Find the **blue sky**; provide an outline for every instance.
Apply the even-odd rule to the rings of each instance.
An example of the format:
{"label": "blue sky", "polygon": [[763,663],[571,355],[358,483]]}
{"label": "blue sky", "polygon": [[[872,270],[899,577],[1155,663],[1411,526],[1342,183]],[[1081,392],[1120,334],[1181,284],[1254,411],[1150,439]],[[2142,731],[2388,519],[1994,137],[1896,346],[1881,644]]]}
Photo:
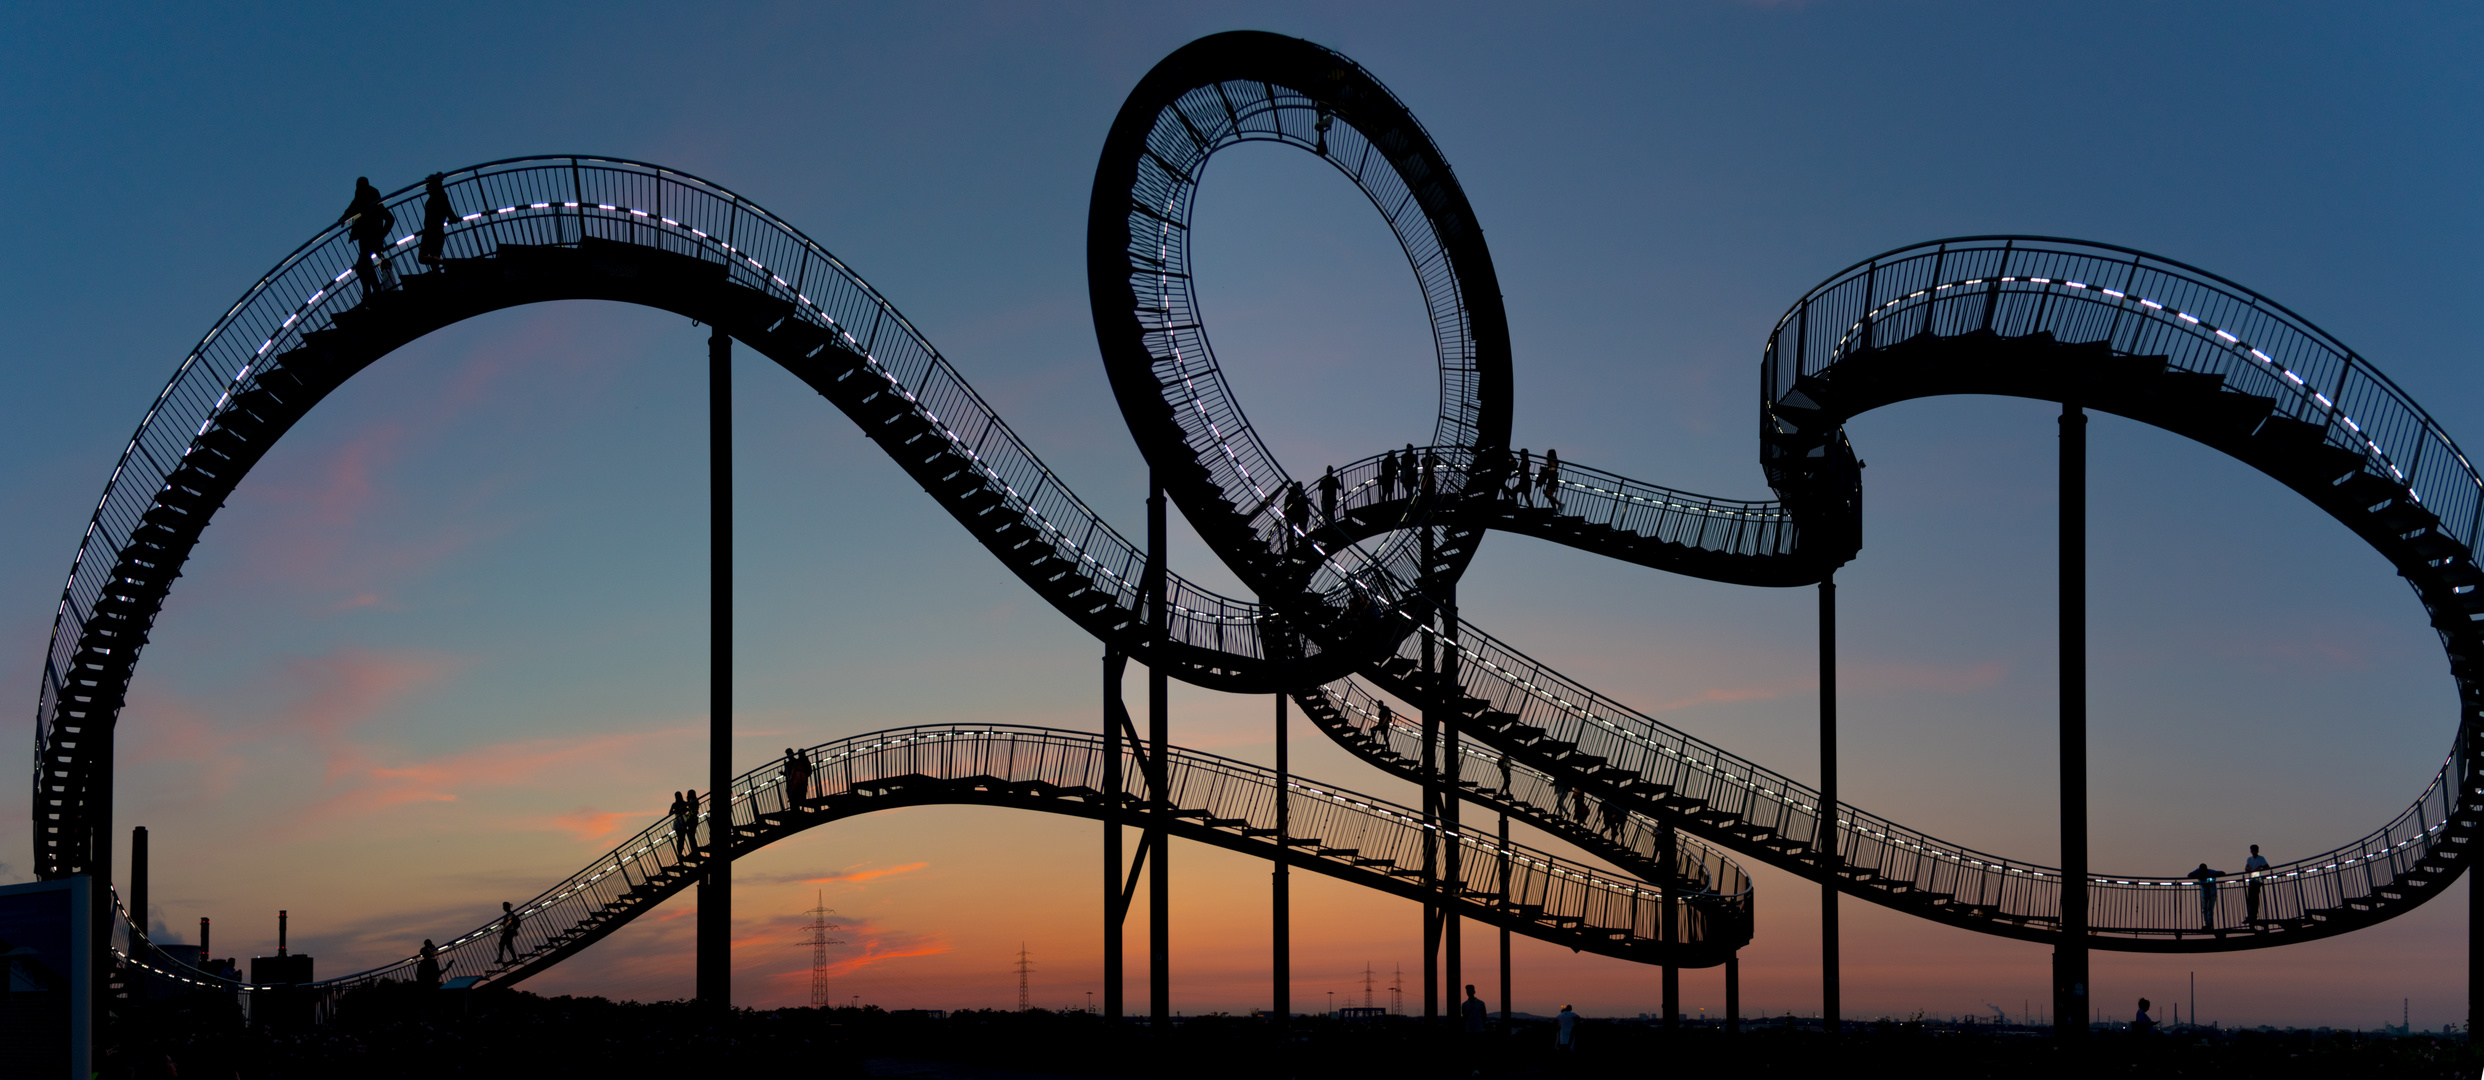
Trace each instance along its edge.
{"label": "blue sky", "polygon": [[[1413,108],[1456,167],[1491,241],[1517,344],[1516,442],[1651,481],[1726,496],[1762,496],[1753,408],[1760,348],[1773,318],[1818,279],[1878,251],[1945,235],[2033,232],[2133,245],[2218,272],[2295,308],[2377,363],[2469,446],[2484,441],[2484,383],[2457,328],[2479,284],[2478,16],[2456,5],[1700,4],[1504,8],[1445,5],[472,5],[386,13],[321,7],[12,9],[0,22],[0,197],[19,214],[0,269],[9,400],[0,494],[0,697],[31,706],[60,578],[114,456],[181,355],[258,275],[340,212],[359,174],[390,190],[436,170],[528,153],[605,153],[677,166],[739,191],[810,233],[889,296],[1083,496],[1138,534],[1144,470],[1104,386],[1083,289],[1084,208],[1102,133],[1131,85],[1173,47],[1222,28],[1294,33],[1355,56]],[[583,302],[504,312],[433,334],[354,379],[285,439],[219,516],[160,621],[123,722],[120,823],[155,830],[158,916],[178,932],[213,914],[240,951],[278,906],[331,972],[394,955],[564,874],[705,770],[704,333],[674,316]],[[2448,747],[2456,706],[2439,648],[2386,563],[2272,481],[2174,438],[2106,417],[2094,424],[2092,648],[2097,868],[2141,874],[2328,848],[2378,826],[2412,799]],[[1865,552],[1843,575],[1846,799],[1935,835],[2028,860],[2053,860],[2053,410],[2037,403],[1958,397],[1896,406],[1850,425],[1869,469]],[[904,723],[980,720],[1090,727],[1096,645],[1030,595],[824,401],[747,356],[738,387],[741,765],[781,748]],[[924,809],[822,830],[745,861],[740,997],[798,1000],[808,960],[788,929],[820,888],[856,929],[843,977],[868,1001],[948,1007],[1008,1002],[1016,942],[1035,942],[1040,1000],[1094,988],[1093,827],[986,811]],[[1262,145],[1219,156],[1202,186],[1197,251],[1210,332],[1253,419],[1296,472],[1423,438],[1432,408],[1429,342],[1404,260],[1361,197],[1310,158]],[[1492,537],[1462,588],[1467,617],[1597,688],[1773,769],[1814,775],[1811,596],[1674,579],[1515,536]],[[2170,997],[2191,969],[2228,1022],[2377,1024],[2410,995],[2419,1027],[2461,1016],[2464,884],[2436,905],[2348,939],[2246,956],[2100,959],[2097,998]],[[1852,1013],[1962,1012],[2044,995],[2043,953],[1849,904],[1847,999]],[[1182,849],[1176,995],[1188,1011],[1249,1008],[1265,983],[1261,866]],[[1297,888],[1330,937],[1297,961],[1297,1002],[1416,956],[1414,909],[1323,882]],[[1746,956],[1746,1003],[1771,1012],[1812,1006],[1816,891],[1760,870],[1761,937]],[[659,998],[688,992],[686,905],[677,904],[539,982]],[[1653,1009],[1652,972],[1522,947],[1518,1008]],[[1266,700],[1177,692],[1176,740],[1253,760],[1270,755]],[[1300,772],[1385,794],[1400,789],[1305,734]],[[29,873],[23,829],[0,830],[0,879]],[[1176,567],[1220,581],[1212,554],[1179,539]],[[1693,1007],[1722,997],[1706,973],[1688,980]]]}

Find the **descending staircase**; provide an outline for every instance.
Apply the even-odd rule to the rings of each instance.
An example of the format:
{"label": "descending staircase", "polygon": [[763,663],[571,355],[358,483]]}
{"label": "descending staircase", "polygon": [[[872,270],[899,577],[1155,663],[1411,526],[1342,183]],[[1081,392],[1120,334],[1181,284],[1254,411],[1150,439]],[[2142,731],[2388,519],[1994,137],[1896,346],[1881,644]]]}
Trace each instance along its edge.
{"label": "descending staircase", "polygon": [[[1117,804],[1105,795],[1105,739],[1089,733],[1005,726],[925,726],[883,730],[806,750],[814,770],[808,794],[789,791],[782,759],[736,778],[729,801],[736,857],[826,823],[897,807],[931,804],[999,806],[1145,825],[1150,816],[1144,791],[1125,791]],[[1573,949],[1645,962],[1697,967],[1720,964],[1750,939],[1748,882],[1708,880],[1676,907],[1678,925],[1667,935],[1663,889],[1471,831],[1453,837],[1463,854],[1459,875],[1438,898],[1460,916]],[[1163,824],[1175,836],[1273,860],[1407,898],[1431,897],[1421,870],[1428,833],[1419,811],[1295,777],[1290,782],[1290,834],[1280,841],[1275,824],[1277,781],[1271,770],[1213,755],[1174,750],[1166,774],[1175,809]],[[676,836],[672,818],[661,818],[516,910],[520,919],[514,963],[499,962],[499,920],[443,941],[438,953],[450,975],[483,974],[487,985],[512,985],[578,952],[693,884],[705,867],[717,804],[703,800],[694,835]],[[414,956],[319,984],[338,992],[412,977]],[[158,954],[149,971],[209,988],[240,986]],[[1125,750],[1123,775],[1143,777],[1137,753]]]}

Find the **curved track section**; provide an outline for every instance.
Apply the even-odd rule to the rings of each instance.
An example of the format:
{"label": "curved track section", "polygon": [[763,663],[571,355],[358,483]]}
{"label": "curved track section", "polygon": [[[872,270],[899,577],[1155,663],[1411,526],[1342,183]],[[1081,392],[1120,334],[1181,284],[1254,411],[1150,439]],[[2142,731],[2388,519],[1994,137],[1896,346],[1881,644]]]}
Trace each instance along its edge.
{"label": "curved track section", "polygon": [[[2416,585],[2447,644],[2466,705],[2457,746],[2432,784],[2400,818],[2356,842],[2234,883],[2208,918],[2199,916],[2196,881],[2097,874],[2089,880],[2092,944],[2110,949],[2191,951],[2257,947],[2335,934],[2405,911],[2447,887],[2480,817],[2468,762],[2477,754],[2470,612],[2484,612],[2472,557],[2480,482],[2442,430],[2368,365],[2282,306],[2180,264],[2078,242],[2004,238],[1947,242],[1866,260],[1805,296],[1772,333],[1764,373],[1763,468],[1781,503],[1711,500],[1567,465],[1551,481],[1519,475],[1506,446],[1507,384],[1479,376],[1506,328],[1471,209],[1428,135],[1352,61],[1303,41],[1229,33],[1193,42],[1156,67],[1132,94],[1109,135],[1090,204],[1090,284],[1100,345],[1130,428],[1170,496],[1237,574],[1310,640],[1356,656],[1371,681],[1477,745],[1465,759],[1515,759],[1630,818],[1639,814],[1892,907],[1985,932],[2044,941],[2060,936],[2058,870],[1970,850],[1842,806],[1824,813],[1816,793],[1604,699],[1455,617],[1454,586],[1483,530],[1506,527],[1659,568],[1745,584],[1818,582],[1861,546],[1860,470],[1841,423],[1877,405],[1931,394],[1992,393],[2079,402],[2191,436],[2251,463],[2308,495],[2392,558]],[[1199,173],[1215,150],[1251,139],[1290,143],[1328,159],[1370,197],[1399,235],[1431,306],[1442,359],[1441,445],[1350,465],[1315,510],[1256,438],[1218,370],[1191,294],[1188,211]],[[1405,762],[1401,731],[1348,679],[1298,699],[1369,758]]]}
{"label": "curved track section", "polygon": [[[1368,761],[1405,772],[1404,734],[1374,690],[1441,713],[1471,747],[1460,784],[1634,869],[1667,870],[1658,839],[1688,833],[1901,910],[1981,931],[2038,940],[2058,937],[2059,874],[2040,864],[1989,856],[1860,812],[1622,707],[1453,616],[1447,592],[1487,529],[1526,531],[1637,563],[1729,581],[1783,585],[1818,581],[1860,545],[1860,487],[1841,421],[1875,405],[1936,393],[1998,393],[2078,402],[2188,434],[2270,472],[2346,522],[2406,572],[2443,636],[2464,703],[2457,743],[2438,776],[2402,817],[2352,844],[2277,867],[2261,879],[2262,919],[2243,920],[2244,888],[2204,927],[2186,880],[2102,874],[2089,881],[2095,947],[2183,951],[2261,947],[2333,934],[2401,913],[2447,887],[2479,825],[2476,655],[2478,478],[2441,429],[2359,358],[2281,307],[2207,274],[2120,249],[2028,238],[1950,241],[1858,263],[1803,298],[1772,334],[1764,375],[1763,465],[1781,503],[1695,497],[1571,464],[1528,496],[1510,490],[1506,329],[1479,229],[1443,158],[1403,107],[1353,62],[1303,41],[1234,33],[1194,42],[1151,73],[1115,122],[1095,187],[1089,251],[1097,327],[1115,392],[1151,465],[1201,533],[1272,608],[1168,581],[1169,625],[1159,638],[1140,615],[1143,554],[1070,493],[911,326],[852,272],[789,225],[718,186],[652,165],[577,157],[502,162],[453,173],[446,267],[417,274],[410,235],[387,250],[402,285],[364,296],[342,228],[316,236],[252,288],[186,358],[127,448],[88,528],[59,606],[40,707],[34,817],[37,871],[49,877],[91,870],[110,792],[111,730],[156,611],[213,512],[265,450],[326,393],[391,349],[462,318],[527,302],[589,298],[645,304],[714,323],[828,396],[1031,588],[1100,640],[1193,683],[1222,690],[1291,693]],[[1379,459],[1347,467],[1337,510],[1315,509],[1253,435],[1209,353],[1190,290],[1187,217],[1200,170],[1214,149],[1259,138],[1321,153],[1371,197],[1403,243],[1429,303],[1443,370],[1439,441],[1383,484]],[[1477,761],[1513,769],[1507,783],[1471,775]],[[412,189],[390,197],[414,221]]]}
{"label": "curved track section", "polygon": [[[781,759],[736,778],[730,804],[736,856],[823,824],[891,808],[931,804],[1000,806],[1140,825],[1149,821],[1146,797],[1127,793],[1116,807],[1103,795],[1106,743],[1098,735],[1041,728],[926,726],[884,730],[806,750],[814,770],[807,793],[790,790]],[[1467,833],[1462,879],[1447,888],[1448,905],[1461,915],[1572,949],[1644,962],[1699,967],[1722,963],[1751,936],[1751,887],[1730,862],[1691,841],[1682,858],[1714,872],[1679,892],[1669,936],[1663,890],[1522,846]],[[1290,779],[1291,842],[1280,848],[1275,825],[1279,789],[1273,771],[1225,758],[1176,749],[1166,774],[1173,807],[1167,831],[1186,839],[1302,867],[1348,882],[1417,900],[1433,897],[1421,870],[1428,831],[1419,812],[1346,790]],[[483,974],[487,985],[512,985],[576,953],[693,884],[706,860],[700,851],[714,825],[712,796],[702,802],[697,835],[677,834],[671,818],[660,819],[522,906],[512,961],[502,961],[498,919],[443,942],[439,953],[450,975]],[[412,979],[416,957],[320,983],[334,990]],[[160,956],[151,969],[207,987],[237,985]],[[1140,756],[1125,749],[1125,775],[1144,776]]]}

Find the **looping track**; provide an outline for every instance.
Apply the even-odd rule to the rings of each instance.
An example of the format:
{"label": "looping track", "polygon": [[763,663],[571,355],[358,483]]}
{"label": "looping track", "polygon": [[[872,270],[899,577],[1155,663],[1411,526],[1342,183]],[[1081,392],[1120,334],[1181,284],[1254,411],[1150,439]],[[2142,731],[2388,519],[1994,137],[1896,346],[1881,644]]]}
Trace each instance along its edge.
{"label": "looping track", "polygon": [[[389,248],[403,286],[364,297],[341,227],[317,235],[257,282],[183,361],[117,464],[70,572],[45,669],[34,792],[35,855],[45,877],[88,871],[110,802],[110,734],[157,611],[216,508],[272,444],[331,389],[396,347],[458,320],[523,303],[590,298],[639,303],[705,320],[779,363],[837,405],[1026,584],[1099,641],[1202,687],[1291,694],[1333,735],[1383,769],[1411,770],[1406,728],[1378,692],[1456,717],[1469,797],[1498,802],[1634,871],[1672,872],[1656,838],[1688,834],[1922,917],[2015,938],[2058,938],[2059,874],[2042,864],[1982,854],[1842,805],[1824,816],[1815,792],[1607,700],[1443,610],[1446,593],[1489,529],[1527,532],[1640,565],[1749,585],[1806,585],[1853,557],[1860,545],[1860,481],[1842,421],[1878,405],[1934,394],[1986,393],[2075,402],[2185,434],[2253,465],[2311,498],[2399,566],[2442,636],[2462,698],[2456,740],[2437,778],[2399,818],[2353,843],[2274,867],[2256,885],[2261,918],[2244,919],[2245,889],[2227,888],[2215,925],[2201,927],[2191,883],[2171,876],[2094,875],[2090,944],[2144,952],[2248,949],[2335,934],[2399,914],[2448,887],[2479,824],[2478,570],[2473,554],[2483,482],[2439,426],[2361,359],[2283,307],[2204,272],[2121,248],[2042,238],[1968,238],[1891,252],[1842,271],[1798,301],[1771,335],[1763,368],[1762,466],[1780,501],[1728,501],[1677,492],[1569,463],[1543,497],[1509,495],[1509,341],[1488,250],[1447,162],[1403,105],[1349,59],[1301,41],[1247,32],[1205,38],[1169,56],[1132,94],[1109,134],[1090,206],[1090,287],[1106,370],[1138,444],[1193,526],[1268,604],[1236,600],[1170,577],[1166,637],[1147,633],[1139,584],[1146,556],[1063,485],[902,316],[848,268],[788,224],[717,185],[655,166],[583,156],[502,161],[451,173],[447,267],[416,274],[411,235]],[[1260,139],[1319,153],[1371,197],[1404,246],[1429,306],[1441,367],[1441,414],[1421,478],[1384,486],[1379,458],[1344,466],[1335,513],[1295,505],[1289,476],[1254,434],[1213,360],[1187,276],[1190,197],[1215,150]],[[414,221],[415,188],[389,199]]]}

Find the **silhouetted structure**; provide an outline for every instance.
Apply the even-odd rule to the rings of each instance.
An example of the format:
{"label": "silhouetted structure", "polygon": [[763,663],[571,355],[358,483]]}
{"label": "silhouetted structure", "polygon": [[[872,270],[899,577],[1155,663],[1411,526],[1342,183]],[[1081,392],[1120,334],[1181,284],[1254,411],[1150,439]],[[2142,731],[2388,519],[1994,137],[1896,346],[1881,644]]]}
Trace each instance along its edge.
{"label": "silhouetted structure", "polygon": [[[1095,179],[1088,247],[1092,304],[1109,381],[1151,466],[1149,538],[1133,544],[1060,481],[881,296],[793,227],[720,186],[654,165],[571,157],[503,161],[448,173],[440,189],[475,218],[442,224],[443,273],[412,275],[376,305],[388,218],[416,193],[358,194],[345,228],[287,258],[219,319],[138,429],[89,523],[60,606],[42,687],[33,846],[40,876],[101,875],[110,864],[111,732],[157,611],[216,510],[280,436],[345,379],[409,340],[477,313],[551,299],[606,298],[689,313],[783,366],[845,412],[1026,585],[1121,658],[1150,667],[1143,773],[1193,766],[1168,743],[1165,681],[1292,697],[1307,718],[1367,761],[1424,787],[1432,816],[1452,829],[1466,801],[1537,824],[1674,889],[1611,885],[1613,950],[1650,957],[1673,933],[1683,949],[1720,948],[1743,900],[1737,868],[1693,837],[1920,918],[2063,948],[2209,952],[2314,940],[2399,915],[2448,887],[2484,825],[2471,777],[2484,768],[2477,539],[2484,484],[2444,430],[2367,362],[2285,307],[2204,271],[2120,247],[2029,237],[1959,238],[1888,252],[1841,271],[1799,299],[1770,334],[1762,367],[1761,464],[1778,501],[1708,499],[1545,456],[1533,482],[1545,505],[1503,497],[1512,385],[1508,328],[1483,231],[1445,159],[1404,105],[1350,59],[1293,39],[1239,32],[1189,44],[1147,75],[1114,120]],[[2359,840],[2265,870],[2256,920],[2202,925],[2175,877],[2085,873],[2065,832],[2064,869],[1977,852],[1863,812],[1610,701],[1455,616],[1455,585],[1488,530],[1521,531],[1638,565],[1760,587],[1819,585],[1860,549],[1860,470],[1841,425],[1867,410],[1918,397],[1966,393],[2019,396],[2119,414],[2203,442],[2289,485],[2365,539],[2414,586],[2440,633],[2464,704],[2443,768],[2404,813]],[[1317,152],[1390,214],[1434,319],[1442,396],[1431,444],[1337,466],[1338,515],[1306,536],[1285,519],[1297,483],[1256,438],[1207,348],[1187,263],[1189,195],[1209,155],[1250,140]],[[567,954],[686,881],[695,840],[677,828],[668,861],[661,831],[536,899],[507,981]],[[1503,903],[1489,839],[1463,832],[1427,869],[1419,842],[1386,875],[1344,853],[1298,857],[1466,918],[1547,935],[1540,899],[1514,887]],[[1143,826],[1151,896],[1168,889],[1165,837],[1225,835],[1178,810],[1163,783],[1104,796],[1101,767],[1054,793],[1007,796]],[[708,858],[720,875],[740,849],[831,815],[826,806],[758,818],[751,788],[711,780]],[[1217,595],[1165,569],[1162,522],[1172,502],[1265,604]],[[1513,764],[1509,791],[1445,769],[1505,757]],[[1585,823],[1588,803],[1619,807],[1620,828]],[[1421,709],[1420,726],[1384,710],[1381,693]],[[1162,1015],[1166,966],[1157,963],[1150,1010]],[[1427,886],[1436,874],[1467,882],[1453,898]]]}

